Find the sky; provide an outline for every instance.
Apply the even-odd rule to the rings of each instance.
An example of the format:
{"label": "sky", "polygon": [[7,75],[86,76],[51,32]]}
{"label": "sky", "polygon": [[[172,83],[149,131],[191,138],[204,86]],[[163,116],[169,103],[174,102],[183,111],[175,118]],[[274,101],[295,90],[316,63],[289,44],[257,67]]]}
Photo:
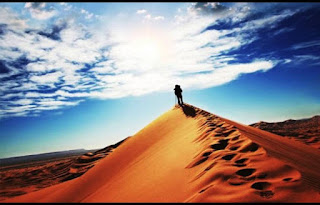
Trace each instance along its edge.
{"label": "sky", "polygon": [[0,158],[74,149],[93,149],[106,147],[136,133],[159,116],[173,107],[176,103],[173,89],[175,84],[181,85],[185,102],[231,120],[245,124],[249,124],[261,121],[274,122],[290,119],[308,118],[320,114],[320,20],[320,3],[218,3],[210,2],[190,3],[186,2],[176,3],[62,3],[21,2],[17,3],[0,3]]}

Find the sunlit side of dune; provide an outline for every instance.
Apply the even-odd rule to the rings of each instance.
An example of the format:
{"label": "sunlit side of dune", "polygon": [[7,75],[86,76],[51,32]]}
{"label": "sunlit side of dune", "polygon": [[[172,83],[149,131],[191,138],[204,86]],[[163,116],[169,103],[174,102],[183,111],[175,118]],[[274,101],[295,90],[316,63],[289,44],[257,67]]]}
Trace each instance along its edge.
{"label": "sunlit side of dune", "polygon": [[[187,105],[182,108],[177,106],[162,115],[123,143],[110,154],[79,178],[8,200],[3,202],[320,202],[319,179],[317,172],[320,168],[319,158],[320,154],[319,150],[300,145],[301,143],[288,141],[282,142],[283,137],[233,122],[192,106]],[[307,160],[310,166],[305,166],[302,161],[304,156]],[[297,161],[291,160],[296,157]]]}

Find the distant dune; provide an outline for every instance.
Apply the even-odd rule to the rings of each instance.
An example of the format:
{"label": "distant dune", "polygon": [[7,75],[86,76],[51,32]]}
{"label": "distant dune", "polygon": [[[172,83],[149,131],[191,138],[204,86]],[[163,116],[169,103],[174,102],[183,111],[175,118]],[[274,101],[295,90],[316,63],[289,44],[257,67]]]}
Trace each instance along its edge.
{"label": "distant dune", "polygon": [[90,151],[82,149],[56,152],[25,156],[1,159],[0,175],[1,179],[0,184],[0,201],[9,198],[25,194],[31,192],[79,177],[95,165],[100,160],[107,156],[125,140],[122,141],[113,145],[97,150],[92,150]]}
{"label": "distant dune", "polygon": [[317,115],[311,118],[296,120],[287,120],[282,122],[278,122],[270,123],[261,121],[261,122],[256,123],[249,125],[253,127],[254,127],[274,133],[281,136],[294,139],[303,143],[311,146],[315,148],[320,149],[320,116],[318,115]]}
{"label": "distant dune", "polygon": [[320,202],[320,151],[304,144],[249,126],[234,122],[187,104],[183,108],[176,106],[159,117],[133,136],[126,140],[106,157],[102,159],[80,177],[24,195],[11,198],[1,202]]}
{"label": "distant dune", "polygon": [[81,154],[83,154],[87,152],[85,149],[74,149],[76,150],[71,150],[54,152],[38,154],[22,156],[15,157],[5,158],[0,159],[0,161],[1,167],[15,165],[23,164],[28,163],[36,162],[45,161],[53,159],[55,160],[60,158],[64,158],[73,156],[77,156]]}

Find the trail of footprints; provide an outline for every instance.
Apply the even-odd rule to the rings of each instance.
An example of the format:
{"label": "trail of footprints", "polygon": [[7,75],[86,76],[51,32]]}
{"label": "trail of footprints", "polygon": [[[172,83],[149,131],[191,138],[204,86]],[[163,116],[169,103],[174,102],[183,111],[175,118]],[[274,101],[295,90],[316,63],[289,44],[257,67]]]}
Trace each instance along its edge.
{"label": "trail of footprints", "polygon": [[[252,189],[261,197],[269,199],[274,196],[274,185],[268,180],[268,169],[259,169],[255,168],[255,164],[264,160],[263,156],[267,156],[266,151],[260,146],[241,134],[236,127],[223,121],[218,117],[206,111],[193,107],[196,111],[196,117],[200,119],[200,128],[201,134],[193,142],[204,144],[204,149],[195,156],[194,159],[186,168],[192,168],[199,167],[200,172],[193,180],[193,182],[201,178],[214,169],[222,170],[222,173],[218,171],[209,177],[209,186],[199,191],[199,194],[203,193],[210,188],[214,186],[214,180],[220,176],[231,186],[238,186],[241,190],[240,185],[244,185],[249,183],[251,189]],[[295,182],[300,181],[300,177],[294,177],[298,174],[294,173],[292,177],[287,177],[282,179],[283,182]],[[287,165],[283,164],[280,164],[289,170],[294,169]],[[229,173],[231,169],[233,173]]]}

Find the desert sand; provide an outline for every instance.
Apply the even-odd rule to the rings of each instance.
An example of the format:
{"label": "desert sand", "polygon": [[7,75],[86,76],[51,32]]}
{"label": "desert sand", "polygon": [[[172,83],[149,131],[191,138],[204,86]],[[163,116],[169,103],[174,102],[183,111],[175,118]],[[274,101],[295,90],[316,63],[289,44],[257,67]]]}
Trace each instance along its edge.
{"label": "desert sand", "polygon": [[314,148],[293,140],[226,119],[190,105],[186,105],[182,108],[177,105],[159,117],[133,136],[129,138],[80,177],[30,193],[5,200],[1,202],[320,202],[320,151]]}
{"label": "desert sand", "polygon": [[273,122],[271,123],[267,122],[263,122],[263,121],[249,125],[278,135],[279,135],[284,137],[293,139],[313,147],[319,149],[320,149],[320,116],[316,115],[311,118],[302,119],[298,120],[292,120],[292,119],[281,122]]}
{"label": "desert sand", "polygon": [[54,158],[47,160],[41,160],[37,161],[33,160],[30,162],[21,163],[0,167],[0,175],[1,179],[0,184],[0,201],[13,197],[35,191],[79,177],[85,173],[102,159],[109,155],[114,149],[127,139],[127,138],[113,145],[108,146],[102,149],[91,151],[79,156],[68,156],[60,158]]}

